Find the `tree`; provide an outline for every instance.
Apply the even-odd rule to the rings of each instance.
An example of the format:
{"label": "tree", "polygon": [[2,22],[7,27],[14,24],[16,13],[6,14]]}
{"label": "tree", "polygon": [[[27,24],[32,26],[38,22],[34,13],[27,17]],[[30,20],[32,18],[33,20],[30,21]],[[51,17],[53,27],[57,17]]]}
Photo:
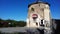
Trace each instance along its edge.
{"label": "tree", "polygon": [[18,21],[18,26],[22,27],[26,26],[26,22],[24,21]]}

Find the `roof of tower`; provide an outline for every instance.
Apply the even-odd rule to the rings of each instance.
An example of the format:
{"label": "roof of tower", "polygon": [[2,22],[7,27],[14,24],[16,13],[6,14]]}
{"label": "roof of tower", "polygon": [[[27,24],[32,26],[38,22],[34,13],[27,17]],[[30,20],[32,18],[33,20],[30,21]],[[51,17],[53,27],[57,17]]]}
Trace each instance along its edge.
{"label": "roof of tower", "polygon": [[31,5],[40,3],[47,4],[50,6],[51,5],[47,2],[43,2],[39,1],[40,2],[35,2],[28,5],[28,9]]}

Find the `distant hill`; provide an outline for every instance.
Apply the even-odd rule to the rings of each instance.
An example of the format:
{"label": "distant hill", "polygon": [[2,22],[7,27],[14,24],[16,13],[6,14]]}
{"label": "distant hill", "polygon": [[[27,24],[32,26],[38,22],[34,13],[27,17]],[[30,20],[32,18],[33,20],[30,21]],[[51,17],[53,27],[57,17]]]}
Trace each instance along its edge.
{"label": "distant hill", "polygon": [[23,27],[27,24],[26,23],[25,21],[18,21],[9,19],[7,20],[0,19],[0,27]]}

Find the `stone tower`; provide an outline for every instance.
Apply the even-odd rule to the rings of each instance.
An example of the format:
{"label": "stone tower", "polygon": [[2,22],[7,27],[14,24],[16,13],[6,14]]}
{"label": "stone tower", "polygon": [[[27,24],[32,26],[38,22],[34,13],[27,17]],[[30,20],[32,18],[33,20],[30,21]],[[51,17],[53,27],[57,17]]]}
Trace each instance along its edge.
{"label": "stone tower", "polygon": [[44,34],[51,34],[52,30],[52,25],[50,13],[50,4],[49,4],[46,2],[34,2],[36,3],[29,4],[28,7],[28,12],[27,21],[27,25],[25,26],[32,28],[39,28],[39,30],[43,30],[42,29],[44,30]]}
{"label": "stone tower", "polygon": [[28,10],[27,23],[27,27],[38,27],[36,28],[45,27],[50,27],[51,25],[51,23],[50,20],[51,22],[50,18],[51,20],[50,15],[50,6],[49,8],[50,5],[46,2],[34,2],[36,3],[29,4],[28,6]]}

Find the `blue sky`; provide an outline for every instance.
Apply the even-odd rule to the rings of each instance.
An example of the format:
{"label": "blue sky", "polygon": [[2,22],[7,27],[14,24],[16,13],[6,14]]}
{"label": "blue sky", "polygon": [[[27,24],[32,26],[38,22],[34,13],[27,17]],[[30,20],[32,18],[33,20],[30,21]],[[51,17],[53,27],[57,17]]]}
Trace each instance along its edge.
{"label": "blue sky", "polygon": [[[27,16],[28,12],[27,14],[28,10],[28,5],[36,1],[37,0],[0,0],[0,18],[4,19],[8,19],[19,20],[26,20],[27,18]],[[60,0],[43,0],[41,1],[48,2],[50,4],[51,16],[52,18],[56,19],[60,19]]]}

